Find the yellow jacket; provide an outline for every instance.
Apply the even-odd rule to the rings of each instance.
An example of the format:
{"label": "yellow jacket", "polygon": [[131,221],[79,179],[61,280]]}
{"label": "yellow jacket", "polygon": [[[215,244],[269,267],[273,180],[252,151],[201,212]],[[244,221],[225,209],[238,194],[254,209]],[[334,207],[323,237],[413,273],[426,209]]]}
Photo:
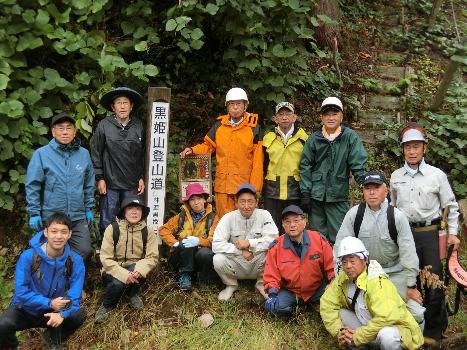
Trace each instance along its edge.
{"label": "yellow jacket", "polygon": [[164,225],[159,228],[159,234],[164,243],[171,247],[176,242],[189,236],[194,236],[200,238],[200,246],[207,247],[211,247],[212,240],[214,231],[218,222],[218,217],[215,216],[209,231],[208,237],[204,237],[207,219],[208,215],[213,211],[212,205],[207,203],[205,215],[197,222],[196,226],[193,225],[193,221],[188,204],[183,204],[181,210],[185,211],[185,218],[182,229],[179,234],[177,234],[179,218],[180,214],[178,214],[169,219]]}
{"label": "yellow jacket", "polygon": [[[354,341],[356,345],[366,344],[375,340],[379,331],[386,326],[397,326],[400,332],[403,347],[410,350],[415,350],[422,346],[424,339],[419,326],[413,317],[407,309],[405,303],[399,295],[395,287],[384,272],[378,262],[372,260],[369,265],[368,270],[361,273],[356,282],[357,287],[361,289],[364,294],[365,302],[372,317],[368,324],[360,327],[355,330]],[[326,290],[320,300],[320,311],[321,317],[326,328],[332,336],[337,337],[340,330],[344,326],[339,316],[339,310],[343,308],[349,308],[347,292],[350,279],[343,271],[332,282]]]}
{"label": "yellow jacket", "polygon": [[220,116],[217,121],[204,138],[204,142],[193,147],[192,148],[194,154],[209,154],[216,153],[216,170],[214,186],[214,191],[220,193],[235,194],[236,190],[241,183],[249,183],[253,185],[259,193],[262,189],[263,177],[262,129],[258,123],[258,115],[245,112],[243,121],[237,127],[232,127],[230,123],[230,116],[226,115]]}

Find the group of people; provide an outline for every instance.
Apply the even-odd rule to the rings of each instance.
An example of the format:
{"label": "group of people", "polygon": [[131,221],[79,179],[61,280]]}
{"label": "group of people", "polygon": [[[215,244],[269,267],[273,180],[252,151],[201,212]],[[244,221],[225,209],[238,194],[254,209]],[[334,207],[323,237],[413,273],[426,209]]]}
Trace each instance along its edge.
{"label": "group of people", "polygon": [[[432,274],[441,278],[438,229],[442,221],[447,224],[447,244],[458,248],[458,206],[445,173],[425,162],[428,138],[422,127],[411,122],[401,131],[400,142],[404,156],[404,166],[391,174],[390,185],[382,173],[366,170],[367,154],[358,134],[343,124],[343,104],[337,97],[328,97],[321,104],[322,127],[310,136],[298,125],[294,105],[283,101],[275,107],[275,129],[264,135],[257,115],[246,111],[250,100],[242,88],[229,89],[225,103],[227,114],[219,117],[200,145],[185,148],[180,154],[181,158],[194,154],[215,154],[214,207],[202,185],[195,183],[188,184],[179,213],[158,228],[151,228],[144,222],[150,210],[140,197],[144,192],[144,127],[135,112],[144,99],[133,89],[119,87],[104,94],[100,104],[112,113],[100,121],[91,141],[91,154],[81,146],[76,136],[75,120],[65,112],[52,118],[51,127],[53,139],[34,153],[27,170],[26,195],[30,227],[37,232],[30,241],[31,248],[22,253],[16,266],[14,297],[9,307],[0,317],[0,349],[17,348],[16,330],[45,326],[44,339],[51,349],[60,349],[62,341],[84,322],[86,314],[80,306],[86,267],[92,253],[89,225],[93,223],[94,191],[96,184],[100,197],[99,254],[105,291],[102,303],[95,315],[95,322],[103,322],[125,295],[134,310],[144,306],[138,288],[157,263],[158,251],[155,229],[169,251],[168,263],[175,270],[180,290],[191,290],[195,284],[201,289],[209,289],[217,275],[226,287],[217,295],[220,301],[229,300],[237,289],[239,279],[255,279],[256,288],[265,299],[264,306],[267,313],[289,318],[300,305],[318,305],[325,328],[344,346],[357,347],[374,342],[382,349],[417,349],[424,343],[437,346],[447,325],[444,291],[439,284],[421,286],[419,270],[430,265]],[[365,202],[349,209],[349,180],[351,173],[362,189]],[[261,194],[265,209],[257,208]]]}

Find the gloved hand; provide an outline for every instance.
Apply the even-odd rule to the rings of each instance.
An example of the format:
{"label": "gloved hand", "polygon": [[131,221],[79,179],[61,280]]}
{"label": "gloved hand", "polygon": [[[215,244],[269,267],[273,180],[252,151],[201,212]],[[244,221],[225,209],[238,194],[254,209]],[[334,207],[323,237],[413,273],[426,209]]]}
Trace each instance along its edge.
{"label": "gloved hand", "polygon": [[180,242],[178,241],[176,241],[172,246],[173,248],[177,248],[178,247]]}
{"label": "gloved hand", "polygon": [[88,225],[91,225],[92,224],[94,220],[93,213],[91,210],[89,210],[85,212],[86,220]]}
{"label": "gloved hand", "polygon": [[189,236],[182,240],[182,245],[183,243],[184,248],[190,248],[199,246],[199,238],[194,236]]}
{"label": "gloved hand", "polygon": [[269,293],[268,298],[265,302],[264,305],[265,310],[268,312],[274,312],[279,301],[277,294],[273,293]]}
{"label": "gloved hand", "polygon": [[300,206],[302,210],[306,213],[309,213],[311,210],[311,200],[310,193],[305,192],[301,194],[301,201]]}
{"label": "gloved hand", "polygon": [[34,230],[34,231],[38,231],[42,228],[43,224],[40,216],[32,216],[29,220],[29,224],[30,228]]}

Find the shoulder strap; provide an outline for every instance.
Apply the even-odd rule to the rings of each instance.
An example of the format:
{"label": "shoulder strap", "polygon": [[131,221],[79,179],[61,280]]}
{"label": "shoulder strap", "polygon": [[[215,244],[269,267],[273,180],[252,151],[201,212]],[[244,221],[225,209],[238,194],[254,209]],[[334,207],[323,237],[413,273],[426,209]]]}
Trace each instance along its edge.
{"label": "shoulder strap", "polygon": [[203,238],[208,238],[209,236],[209,232],[211,227],[214,220],[215,214],[215,212],[211,211],[207,216],[206,222],[205,231],[203,235]]}
{"label": "shoulder strap", "polygon": [[113,236],[114,254],[114,258],[116,258],[116,249],[119,239],[120,234],[120,230],[117,222],[115,221],[111,223],[113,232]]}
{"label": "shoulder strap", "polygon": [[388,229],[391,238],[398,247],[398,240],[397,242],[398,234],[395,222],[394,206],[390,205],[388,205],[387,212]]}
{"label": "shoulder strap", "polygon": [[186,218],[186,211],[183,209],[182,209],[179,214],[178,223],[177,232],[176,230],[175,237],[178,239],[180,232],[183,230],[185,218]]}
{"label": "shoulder strap", "polygon": [[34,251],[32,260],[31,265],[31,275],[33,275],[36,273],[39,280],[43,279],[42,278],[42,274],[39,268],[42,260],[40,256],[38,255],[36,251]]}
{"label": "shoulder strap", "polygon": [[67,291],[70,287],[70,282],[72,273],[73,265],[72,251],[70,249],[70,251],[66,260],[65,265],[65,273],[66,281],[65,290]]}
{"label": "shoulder strap", "polygon": [[142,235],[143,247],[143,251],[141,259],[145,258],[146,254],[147,245],[148,235],[148,229],[146,225],[142,230]]}
{"label": "shoulder strap", "polygon": [[361,290],[360,288],[356,287],[356,290],[351,300],[350,310],[351,309],[354,313],[355,311],[355,306],[356,302]]}
{"label": "shoulder strap", "polygon": [[354,233],[356,238],[358,238],[359,233],[363,219],[364,214],[365,210],[366,204],[365,202],[359,204],[357,212],[354,223]]}

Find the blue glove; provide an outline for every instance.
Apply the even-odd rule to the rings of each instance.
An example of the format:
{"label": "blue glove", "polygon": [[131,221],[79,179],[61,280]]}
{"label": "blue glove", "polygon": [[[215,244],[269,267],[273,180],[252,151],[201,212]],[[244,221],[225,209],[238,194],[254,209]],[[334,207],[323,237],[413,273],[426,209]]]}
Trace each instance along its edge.
{"label": "blue glove", "polygon": [[182,240],[182,245],[183,243],[184,248],[190,248],[199,246],[199,238],[194,236],[188,236],[188,237]]}
{"label": "blue glove", "polygon": [[42,221],[40,216],[32,216],[29,220],[29,224],[30,228],[34,230],[35,231],[40,231],[43,225]]}
{"label": "blue glove", "polygon": [[266,311],[273,313],[276,309],[276,305],[278,304],[279,300],[278,296],[274,293],[270,293],[268,298],[264,303],[264,307]]}
{"label": "blue glove", "polygon": [[93,213],[93,212],[89,210],[85,212],[86,220],[88,225],[91,225],[92,224],[94,220]]}

